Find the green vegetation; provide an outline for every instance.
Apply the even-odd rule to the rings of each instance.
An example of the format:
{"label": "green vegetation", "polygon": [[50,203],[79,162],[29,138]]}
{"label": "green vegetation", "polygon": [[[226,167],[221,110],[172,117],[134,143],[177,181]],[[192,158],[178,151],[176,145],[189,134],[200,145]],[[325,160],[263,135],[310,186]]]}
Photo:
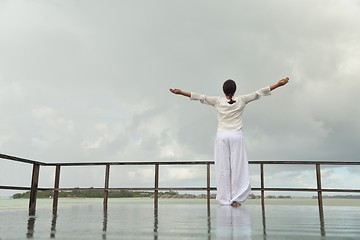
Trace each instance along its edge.
{"label": "green vegetation", "polygon": [[[59,197],[62,198],[104,198],[104,190],[94,189],[81,190],[81,189],[76,188],[68,191],[59,191]],[[154,193],[145,191],[136,191],[121,190],[117,191],[109,191],[108,198],[126,198],[147,197],[153,197]],[[53,191],[38,191],[37,196],[39,198],[51,198],[53,195]],[[179,194],[175,191],[169,191],[165,192],[159,192],[159,197],[172,197]],[[17,193],[12,196],[13,199],[26,198],[30,197],[30,191],[23,193]]]}
{"label": "green vegetation", "polygon": [[[100,189],[94,189],[92,188],[84,190],[82,189],[76,188],[72,190],[63,191],[59,191],[59,198],[104,198],[104,190]],[[119,190],[109,191],[108,196],[110,198],[151,198],[155,195],[153,191],[137,191]],[[186,193],[181,194],[175,191],[170,190],[165,192],[158,192],[159,198],[207,198],[207,194],[202,194],[198,195]],[[360,195],[324,195],[323,198],[325,199],[329,198],[334,199],[360,199]],[[38,191],[37,196],[39,198],[53,198],[53,191],[49,190],[47,191]],[[12,196],[13,199],[30,198],[30,191],[23,193],[17,193]],[[271,195],[264,198],[271,199],[291,199],[293,196],[273,196]],[[262,198],[258,195],[250,194],[248,198],[251,199],[259,199]],[[210,198],[213,199],[215,198],[215,194],[211,194]],[[313,196],[312,198],[317,200],[317,196]]]}
{"label": "green vegetation", "polygon": [[[330,195],[326,195],[322,197],[324,198],[339,199],[360,199],[360,195],[334,195],[328,196]],[[316,196],[313,198],[317,198]]]}

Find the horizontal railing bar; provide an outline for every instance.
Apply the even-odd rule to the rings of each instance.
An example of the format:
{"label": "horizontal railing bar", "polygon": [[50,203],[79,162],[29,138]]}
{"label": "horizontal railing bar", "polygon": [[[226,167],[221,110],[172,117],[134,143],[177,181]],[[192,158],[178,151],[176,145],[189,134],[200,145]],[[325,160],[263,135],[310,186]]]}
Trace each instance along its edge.
{"label": "horizontal railing bar", "polygon": [[[199,165],[214,164],[214,161],[176,161],[170,162],[166,161],[162,162],[163,161],[154,162],[156,161],[142,162],[76,162],[78,163],[73,162],[51,163],[34,162],[28,162],[31,163],[37,163],[44,166],[56,166],[58,165],[66,167],[67,166],[93,166],[116,165],[131,165],[135,166],[144,165],[157,165],[155,164],[162,165]],[[360,162],[348,162],[350,161],[345,162],[325,161],[249,161],[249,164],[253,164],[276,165],[314,165],[318,164],[323,165],[360,165]]]}
{"label": "horizontal railing bar", "polygon": [[0,186],[0,189],[16,190],[31,190],[31,188],[29,187],[15,186]]}
{"label": "horizontal railing bar", "polygon": [[67,163],[46,163],[43,165],[48,166],[58,166],[56,165],[65,166],[90,166],[109,165],[157,165],[155,164],[164,165],[199,165],[214,164],[214,161],[179,161],[167,162],[163,162],[159,161],[161,162],[91,162]]}
{"label": "horizontal railing bar", "polygon": [[[205,160],[191,161],[155,161],[143,162],[139,161],[135,162],[120,162],[122,161],[116,162],[69,162],[47,163],[33,160],[17,157],[12,156],[4,154],[0,154],[0,158],[20,162],[34,164],[38,164],[44,166],[55,166],[59,165],[64,166],[85,166],[108,165],[153,165],[157,164],[162,165],[186,165],[188,164],[195,165],[214,164],[214,161]],[[272,164],[301,165],[311,165],[315,164],[328,165],[360,165],[360,162],[352,161],[318,161],[296,160],[292,161],[286,160],[250,160],[248,164]]]}
{"label": "horizontal railing bar", "polygon": [[325,192],[356,192],[360,193],[360,190],[358,189],[323,189],[320,191]]}
{"label": "horizontal railing bar", "polygon": [[[94,187],[88,188],[81,188],[75,187],[77,188],[38,188],[39,191],[45,191],[54,190],[61,191],[80,190],[103,190],[107,191],[126,190],[146,190],[150,191],[159,190],[161,191],[166,190],[195,190],[193,191],[200,190],[206,190],[209,188],[205,187],[166,187],[156,188],[150,187],[152,188],[140,187],[133,187],[135,188],[125,187],[107,188],[98,188]],[[210,190],[216,190],[216,188],[215,187],[211,187]]]}
{"label": "horizontal railing bar", "polygon": [[34,164],[45,165],[46,163],[41,162],[27,159],[11,156],[10,155],[0,154],[0,158],[3,159],[15,161],[25,163]]}
{"label": "horizontal railing bar", "polygon": [[[76,194],[75,190],[79,191],[84,190],[102,190],[104,199],[104,209],[107,208],[108,197],[110,191],[119,191],[123,190],[134,191],[148,191],[154,192],[154,209],[158,209],[158,195],[159,191],[207,191],[207,197],[208,211],[210,211],[210,191],[216,191],[216,187],[210,187],[210,165],[216,162],[207,160],[187,161],[147,161],[143,162],[139,161],[123,162],[116,161],[110,162],[62,162],[46,163],[17,157],[0,154],[0,159],[9,160],[24,163],[33,164],[33,169],[31,187],[13,186],[5,186],[1,185],[0,189],[15,190],[27,190],[30,192],[29,209],[29,215],[35,215],[37,191],[53,191],[53,214],[56,215],[58,202],[58,195],[59,191],[65,191],[66,194]],[[337,166],[360,165],[360,161],[313,161],[299,160],[295,161],[283,160],[277,161],[263,160],[257,161],[251,160],[248,164],[255,164],[260,166],[261,184],[261,188],[251,188],[252,191],[261,191],[261,202],[264,214],[264,191],[295,192],[310,192],[317,193],[318,204],[319,208],[320,220],[323,221],[323,212],[322,193],[327,192],[360,193],[360,189],[325,189],[321,187],[321,165]],[[264,185],[264,180],[263,173],[264,165],[316,165],[317,188],[266,188]],[[159,165],[177,166],[182,165],[207,165],[207,187],[159,187]],[[106,166],[105,181],[105,187],[96,188],[92,187],[81,188],[75,187],[59,188],[60,167],[70,166],[72,167],[81,166]],[[117,166],[155,166],[155,183],[154,187],[125,187],[109,188],[109,174],[110,166]],[[55,183],[53,188],[44,188],[38,187],[38,178],[40,166],[49,166],[56,167]]]}
{"label": "horizontal railing bar", "polygon": [[307,192],[319,192],[317,191],[326,192],[359,192],[360,194],[360,189],[323,189],[319,190],[315,188],[311,189],[312,188],[262,188],[252,188],[252,191],[259,191],[263,190],[268,191],[290,191]]}
{"label": "horizontal railing bar", "polygon": [[[157,189],[160,190],[208,190],[208,189],[207,187],[182,187],[184,188],[180,187],[161,187]],[[216,190],[216,187],[212,187],[208,188],[211,190]]]}
{"label": "horizontal railing bar", "polygon": [[100,188],[94,187],[82,187],[70,188],[72,187],[66,188],[67,187],[63,188],[38,188],[38,190],[43,191],[51,191],[53,190],[62,191],[83,190],[103,190],[107,191],[116,190],[147,190],[152,191],[155,189],[153,188],[141,188],[143,187],[133,188],[126,187],[120,188],[106,188],[98,187]]}
{"label": "horizontal railing bar", "polygon": [[327,165],[360,165],[360,162],[350,161],[304,161],[306,160],[300,161],[283,161],[279,160],[279,161],[260,160],[253,160],[249,161],[249,164],[275,164],[298,165],[312,165],[316,164]]}
{"label": "horizontal railing bar", "polygon": [[309,188],[250,188],[254,191],[262,191],[260,190],[269,191],[291,191],[308,192],[317,192],[317,189],[313,188],[315,189]]}
{"label": "horizontal railing bar", "polygon": [[[150,191],[159,190],[161,191],[166,190],[194,190],[192,191],[201,190],[208,190],[208,188],[206,187],[169,187],[153,188],[138,187],[132,188],[126,187],[110,188],[104,189],[106,188],[98,188],[94,187],[80,188],[79,187],[73,188],[44,188],[40,187],[36,189],[39,191],[51,191],[55,190],[60,191],[83,190],[103,190],[107,191],[122,190],[146,190]],[[0,189],[24,190],[31,190],[31,188],[29,187],[9,186],[0,186]],[[211,186],[210,190],[216,190],[216,188]]]}
{"label": "horizontal railing bar", "polygon": [[[106,190],[110,191],[123,190],[144,190],[151,191],[158,190],[162,191],[167,190],[190,190],[194,191],[201,190],[208,190],[208,187],[163,187],[157,188],[149,187],[151,188],[141,187],[137,187],[133,188],[125,187],[110,188],[106,189],[104,188],[88,187],[84,187],[78,188],[80,187],[71,188],[73,187],[63,188],[43,188],[39,187],[38,190],[41,191],[51,191],[55,190],[60,191],[83,190]],[[251,189],[253,191],[259,191],[263,190],[268,191],[274,191],[305,192],[316,192],[320,190],[313,188],[258,188],[256,187]],[[327,189],[321,189],[322,192],[347,192],[360,193],[360,189],[331,189],[325,188]],[[0,189],[15,190],[31,190],[31,187],[13,186],[0,186]],[[210,187],[211,192],[216,190],[216,187]]]}

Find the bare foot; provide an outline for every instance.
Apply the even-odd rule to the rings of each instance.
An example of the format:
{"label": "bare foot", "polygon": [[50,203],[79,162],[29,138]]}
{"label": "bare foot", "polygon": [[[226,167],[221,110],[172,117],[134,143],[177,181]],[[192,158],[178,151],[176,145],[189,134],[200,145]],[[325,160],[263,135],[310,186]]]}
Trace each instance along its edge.
{"label": "bare foot", "polygon": [[241,203],[236,201],[235,201],[231,203],[232,208],[233,207],[237,207],[241,206]]}

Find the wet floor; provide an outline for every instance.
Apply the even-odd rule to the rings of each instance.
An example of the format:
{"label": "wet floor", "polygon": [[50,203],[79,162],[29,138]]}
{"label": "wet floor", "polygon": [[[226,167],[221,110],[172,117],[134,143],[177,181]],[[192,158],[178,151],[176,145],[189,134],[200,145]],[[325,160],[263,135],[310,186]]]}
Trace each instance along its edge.
{"label": "wet floor", "polygon": [[271,204],[262,209],[261,205],[249,203],[237,208],[219,206],[216,202],[212,202],[209,210],[204,200],[175,199],[159,201],[158,209],[154,209],[153,201],[149,199],[109,199],[108,209],[104,210],[101,199],[73,200],[60,200],[58,214],[52,217],[51,200],[39,200],[36,216],[28,216],[26,207],[20,206],[0,207],[0,240],[11,239],[360,239],[360,206],[324,206],[324,220],[320,222],[318,209],[317,205],[301,205]]}

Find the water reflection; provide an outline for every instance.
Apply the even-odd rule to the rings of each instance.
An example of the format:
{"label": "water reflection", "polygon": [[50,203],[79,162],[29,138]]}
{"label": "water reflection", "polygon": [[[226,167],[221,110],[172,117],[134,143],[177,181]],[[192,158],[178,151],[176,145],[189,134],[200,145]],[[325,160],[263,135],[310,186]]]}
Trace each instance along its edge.
{"label": "water reflection", "polygon": [[34,233],[34,229],[36,217],[32,215],[31,216],[30,215],[28,219],[27,230],[27,235],[26,233],[27,238],[33,238]]}
{"label": "water reflection", "polygon": [[55,238],[56,228],[57,218],[57,214],[56,214],[52,216],[51,226],[50,237],[51,238]]}
{"label": "water reflection", "polygon": [[102,239],[106,239],[107,236],[106,235],[107,231],[108,217],[107,207],[104,207],[103,210],[103,222],[102,235]]}
{"label": "water reflection", "polygon": [[[173,228],[179,227],[176,223],[184,224],[180,227],[184,229],[196,229],[199,239],[211,239],[235,239],[251,239],[255,236],[262,239],[276,235],[280,228],[285,234],[290,234],[295,230],[297,234],[301,234],[301,228],[306,229],[307,234],[326,237],[324,217],[320,215],[320,222],[315,218],[310,218],[317,212],[304,216],[309,218],[313,222],[309,223],[301,220],[302,213],[306,211],[290,207],[285,208],[281,208],[284,213],[279,213],[279,207],[267,207],[266,217],[265,214],[265,205],[260,208],[251,206],[243,206],[236,208],[228,206],[212,206],[211,211],[202,206],[195,212],[180,214],[180,218],[171,216],[168,207],[160,208],[145,208],[143,209],[153,211],[141,216],[141,211],[136,214],[130,212],[132,218],[131,220],[143,225],[142,231],[146,232],[146,239],[151,238],[156,240],[165,236],[174,232]],[[51,238],[56,238],[56,234],[67,232],[64,228],[62,223],[60,229],[57,229],[57,224],[69,221],[67,214],[63,214],[60,218],[57,214],[53,215],[51,219],[47,217],[44,219],[41,214],[36,216],[29,216],[25,221],[27,220],[27,226],[26,237],[30,239],[39,237],[40,232],[44,233]],[[95,212],[96,218],[94,222],[95,226],[94,231],[95,235],[104,239],[110,238],[114,233],[118,234],[120,229],[111,229],[112,224],[120,222],[117,217],[109,219],[107,207]],[[122,225],[126,234],[132,234],[133,226],[130,222],[129,225]],[[87,216],[95,217],[93,212],[83,213]],[[296,214],[284,215],[290,208],[292,213],[298,213]],[[251,219],[252,214],[255,222],[253,228]],[[47,231],[43,230],[45,220]],[[36,230],[41,229],[35,233],[35,222],[37,222]],[[161,217],[159,219],[159,211],[164,209],[164,212],[160,212]],[[74,212],[70,212],[69,216],[73,216]],[[181,230],[177,230],[178,234],[182,234]],[[51,220],[50,231],[48,225]],[[291,216],[289,219],[283,216]],[[327,229],[331,234],[331,229]],[[195,216],[193,220],[191,216]],[[297,218],[297,214],[300,214]]]}
{"label": "water reflection", "polygon": [[[107,233],[108,217],[108,213],[107,208],[103,208],[103,216],[102,233],[102,239],[107,239]],[[158,226],[159,222],[158,217],[158,208],[155,208],[154,211],[154,225],[153,230],[154,240],[157,240],[158,238]]]}
{"label": "water reflection", "polygon": [[263,233],[264,239],[266,239],[266,221],[265,210],[265,206],[263,203],[262,208],[262,217]]}
{"label": "water reflection", "polygon": [[[219,206],[216,212],[216,227],[212,229],[212,224],[211,211],[207,211],[207,218],[204,218],[204,223],[207,229],[207,238],[208,240],[212,239],[213,234],[212,230],[214,230],[216,235],[216,239],[251,239],[251,224],[250,215],[244,207],[236,208],[224,206]],[[159,235],[159,212],[158,208],[154,208],[153,236],[154,240],[157,240]],[[102,229],[102,239],[107,239],[108,221],[108,212],[107,208],[103,208]],[[34,232],[36,217],[34,216],[29,216],[28,220],[27,229],[27,238],[34,238]],[[52,215],[51,221],[50,232],[50,238],[56,238],[56,234],[57,226],[58,215]]]}
{"label": "water reflection", "polygon": [[158,222],[159,224],[158,219],[158,209],[156,206],[154,209],[154,233],[153,231],[154,235],[154,240],[157,240],[158,238]]}
{"label": "water reflection", "polygon": [[[209,208],[207,210],[207,217],[205,217],[206,212],[201,210],[198,216],[199,212],[194,212],[188,209],[184,209],[181,213],[174,211],[174,212],[170,210],[166,207],[159,209],[156,205],[153,212],[153,239],[156,240],[160,237],[160,239],[167,239],[169,236],[181,238],[188,235],[193,239],[205,239],[212,240],[212,225],[211,212]],[[169,215],[173,217],[168,218]]]}
{"label": "water reflection", "polygon": [[323,212],[320,212],[320,219],[319,217],[320,223],[320,228],[321,236],[324,236],[322,237],[326,236],[325,225],[324,215]]}
{"label": "water reflection", "polygon": [[211,226],[211,217],[209,209],[208,210],[207,223],[207,227],[208,231],[207,229],[208,240],[211,240],[211,229],[212,231]]}
{"label": "water reflection", "polygon": [[251,239],[251,214],[247,211],[245,207],[239,207],[235,208],[230,206],[219,206],[217,210],[216,223],[216,239],[222,240],[229,239],[233,239],[242,240]]}

